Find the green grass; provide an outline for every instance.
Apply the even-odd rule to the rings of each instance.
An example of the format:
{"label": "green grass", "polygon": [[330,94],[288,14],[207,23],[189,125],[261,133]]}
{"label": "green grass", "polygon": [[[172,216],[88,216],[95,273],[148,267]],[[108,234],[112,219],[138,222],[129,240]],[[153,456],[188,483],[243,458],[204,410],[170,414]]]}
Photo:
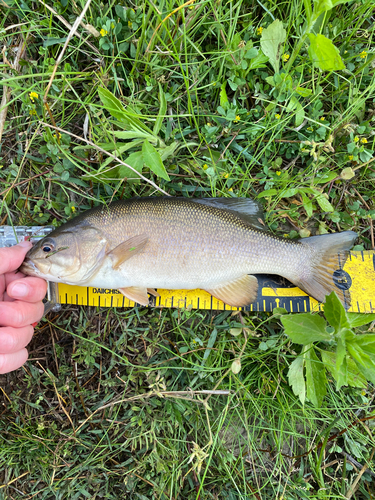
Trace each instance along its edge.
{"label": "green grass", "polygon": [[[48,95],[49,114],[42,102],[54,65],[69,31],[56,13],[72,25],[84,6],[84,1],[53,3],[54,15],[40,2],[6,2],[12,7],[2,7],[1,27],[7,58],[13,65],[21,40],[28,41],[18,72],[3,63],[0,77],[9,90],[9,105],[2,138],[0,180],[0,224],[39,225],[61,224],[75,213],[114,199],[158,194],[156,188],[123,170],[83,138],[109,152],[128,142],[113,135],[125,126],[109,114],[99,98],[98,89],[105,86],[150,130],[159,123],[155,145],[159,152],[176,142],[176,150],[163,161],[170,181],[143,167],[142,175],[173,196],[260,196],[271,231],[291,238],[351,228],[360,234],[358,249],[373,248],[375,173],[373,160],[375,111],[373,1],[367,0],[341,5],[318,18],[314,30],[330,39],[339,50],[346,70],[323,72],[311,63],[303,37],[310,3],[290,0],[281,3],[240,0],[236,2],[197,1],[183,8],[183,2],[103,3],[93,0],[83,21],[101,31],[109,20],[108,34],[96,38],[80,27],[67,48]],[[374,387],[370,383],[366,390],[344,387],[337,393],[331,379],[322,408],[301,404],[288,385],[287,370],[300,348],[285,337],[279,318],[265,313],[234,315],[216,312],[136,309],[116,310],[68,306],[59,313],[51,313],[40,324],[30,347],[31,359],[21,371],[0,377],[1,416],[0,423],[0,499],[81,499],[85,498],[178,499],[374,499],[374,420],[357,421],[374,415]],[[265,29],[276,19],[281,20],[287,35],[281,53],[289,55],[279,68],[285,76],[272,83],[274,71],[270,62],[251,59],[247,51],[260,46],[260,27]],[[135,142],[121,157],[124,162],[143,147]],[[160,87],[166,100],[166,111],[160,122]],[[115,36],[110,20],[122,21],[121,31]],[[236,375],[231,368],[234,360],[241,360],[241,370]],[[62,128],[61,137],[42,122]],[[122,20],[116,4],[126,9]]]}

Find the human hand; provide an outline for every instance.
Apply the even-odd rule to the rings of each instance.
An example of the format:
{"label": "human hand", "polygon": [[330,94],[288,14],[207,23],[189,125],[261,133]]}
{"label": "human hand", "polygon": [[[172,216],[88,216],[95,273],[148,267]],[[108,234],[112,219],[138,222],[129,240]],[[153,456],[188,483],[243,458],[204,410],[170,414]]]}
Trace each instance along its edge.
{"label": "human hand", "polygon": [[27,252],[32,246],[28,240],[9,248],[0,248],[0,374],[8,373],[22,366],[28,358],[28,353],[25,347],[31,340],[34,330],[32,324],[40,320],[44,312],[44,306],[42,300],[46,294],[47,284],[44,280],[34,277],[26,277],[21,273],[16,271],[22,263]]}

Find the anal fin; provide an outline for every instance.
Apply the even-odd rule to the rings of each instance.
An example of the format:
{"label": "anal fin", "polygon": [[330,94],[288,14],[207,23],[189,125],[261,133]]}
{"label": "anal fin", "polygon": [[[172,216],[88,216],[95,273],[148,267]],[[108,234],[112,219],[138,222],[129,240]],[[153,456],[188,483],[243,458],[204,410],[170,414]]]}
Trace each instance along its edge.
{"label": "anal fin", "polygon": [[144,287],[137,287],[133,286],[135,287],[120,288],[118,289],[124,296],[130,300],[145,306],[149,306],[149,300],[147,292],[148,292],[148,289]]}
{"label": "anal fin", "polygon": [[215,287],[214,288],[206,289],[207,292],[231,306],[238,307],[245,306],[255,301],[258,289],[258,281],[256,277],[251,275],[245,275],[231,282],[226,282]]}

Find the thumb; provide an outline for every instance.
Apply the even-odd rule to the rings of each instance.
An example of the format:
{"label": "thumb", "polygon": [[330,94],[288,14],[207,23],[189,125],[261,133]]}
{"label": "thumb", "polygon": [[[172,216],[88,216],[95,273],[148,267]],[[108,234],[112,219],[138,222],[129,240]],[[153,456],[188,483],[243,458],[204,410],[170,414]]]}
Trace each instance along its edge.
{"label": "thumb", "polygon": [[25,256],[28,251],[32,246],[31,242],[27,241],[24,241],[12,247],[6,248],[0,248],[0,275],[13,271],[19,268],[24,260]]}

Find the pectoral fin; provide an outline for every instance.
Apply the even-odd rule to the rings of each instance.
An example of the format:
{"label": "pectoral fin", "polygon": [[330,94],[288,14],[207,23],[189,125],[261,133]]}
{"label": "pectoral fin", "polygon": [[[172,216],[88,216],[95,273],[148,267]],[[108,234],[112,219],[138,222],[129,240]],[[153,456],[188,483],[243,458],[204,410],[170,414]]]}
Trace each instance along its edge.
{"label": "pectoral fin", "polygon": [[133,237],[120,244],[108,253],[108,255],[112,260],[113,264],[112,266],[114,270],[118,270],[118,269],[122,264],[135,255],[141,252],[147,243],[148,241],[148,235],[142,234]]}
{"label": "pectoral fin", "polygon": [[231,306],[238,307],[245,306],[253,302],[257,298],[258,283],[258,279],[251,275],[245,275],[233,281],[224,283],[210,289],[206,289],[207,292]]}
{"label": "pectoral fin", "polygon": [[149,305],[149,300],[147,292],[148,289],[143,287],[128,287],[126,288],[122,288],[118,289],[126,298],[142,305],[147,306]]}

